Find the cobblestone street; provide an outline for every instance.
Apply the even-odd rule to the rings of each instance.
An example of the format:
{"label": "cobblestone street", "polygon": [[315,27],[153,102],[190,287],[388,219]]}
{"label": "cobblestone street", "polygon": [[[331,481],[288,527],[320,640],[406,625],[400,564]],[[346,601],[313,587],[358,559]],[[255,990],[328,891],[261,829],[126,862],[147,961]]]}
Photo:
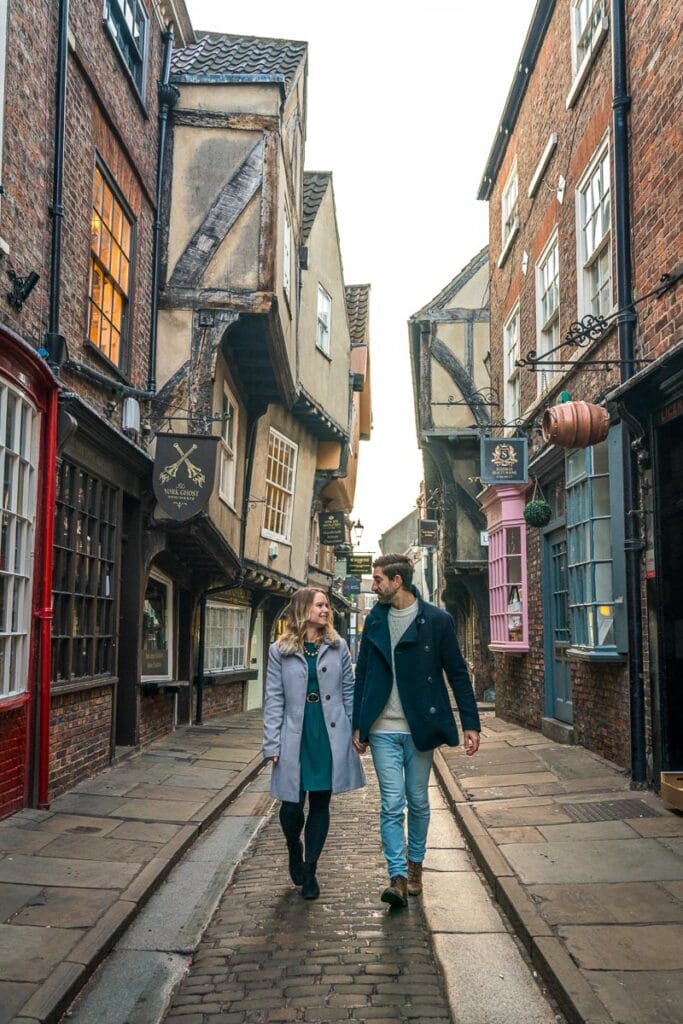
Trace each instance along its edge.
{"label": "cobblestone street", "polygon": [[177,990],[166,1018],[168,1024],[237,1024],[290,1021],[321,1022],[344,1020],[388,1022],[416,1020],[423,1024],[451,1021],[419,901],[411,898],[409,909],[394,912],[378,901],[386,875],[379,842],[377,789],[366,757],[369,785],[365,790],[333,798],[330,834],[319,867],[320,899],[305,902],[288,878],[284,843],[276,814],[270,817],[243,859],[197,952],[191,971]]}

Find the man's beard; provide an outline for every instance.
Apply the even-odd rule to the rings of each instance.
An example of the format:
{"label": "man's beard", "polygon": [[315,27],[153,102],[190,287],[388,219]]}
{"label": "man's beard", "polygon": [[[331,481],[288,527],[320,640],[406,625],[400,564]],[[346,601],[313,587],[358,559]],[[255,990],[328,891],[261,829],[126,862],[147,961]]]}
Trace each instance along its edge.
{"label": "man's beard", "polygon": [[378,604],[391,604],[393,600],[394,594],[377,594]]}

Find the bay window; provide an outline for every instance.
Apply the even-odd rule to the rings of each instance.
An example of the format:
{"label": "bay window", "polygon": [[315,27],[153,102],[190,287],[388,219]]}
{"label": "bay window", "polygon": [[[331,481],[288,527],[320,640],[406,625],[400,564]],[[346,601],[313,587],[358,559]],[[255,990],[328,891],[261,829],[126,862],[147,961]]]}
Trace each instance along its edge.
{"label": "bay window", "polygon": [[523,515],[526,485],[489,486],[480,498],[487,518],[489,553],[490,649],[510,653],[523,653],[528,651],[528,610],[526,526]]}

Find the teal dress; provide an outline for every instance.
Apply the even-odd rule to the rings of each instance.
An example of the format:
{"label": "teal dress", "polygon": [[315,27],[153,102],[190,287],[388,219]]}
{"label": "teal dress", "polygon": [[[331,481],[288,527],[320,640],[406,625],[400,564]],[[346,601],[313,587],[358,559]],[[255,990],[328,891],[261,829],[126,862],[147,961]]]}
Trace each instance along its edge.
{"label": "teal dress", "polygon": [[320,698],[317,674],[317,665],[318,647],[311,643],[304,643],[304,653],[308,669],[307,699],[305,705],[300,754],[301,778],[301,789],[306,792],[328,790],[332,790],[332,754]]}

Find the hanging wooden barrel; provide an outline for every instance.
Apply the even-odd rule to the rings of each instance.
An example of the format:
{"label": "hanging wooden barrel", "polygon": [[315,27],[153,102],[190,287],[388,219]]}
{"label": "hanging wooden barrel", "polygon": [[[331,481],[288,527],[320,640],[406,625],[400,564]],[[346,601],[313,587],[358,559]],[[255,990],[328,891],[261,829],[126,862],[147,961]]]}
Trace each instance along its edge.
{"label": "hanging wooden barrel", "polygon": [[561,447],[584,448],[598,443],[607,437],[609,426],[609,414],[606,408],[582,401],[570,401],[549,408],[544,412],[541,425],[543,441],[551,442]]}

